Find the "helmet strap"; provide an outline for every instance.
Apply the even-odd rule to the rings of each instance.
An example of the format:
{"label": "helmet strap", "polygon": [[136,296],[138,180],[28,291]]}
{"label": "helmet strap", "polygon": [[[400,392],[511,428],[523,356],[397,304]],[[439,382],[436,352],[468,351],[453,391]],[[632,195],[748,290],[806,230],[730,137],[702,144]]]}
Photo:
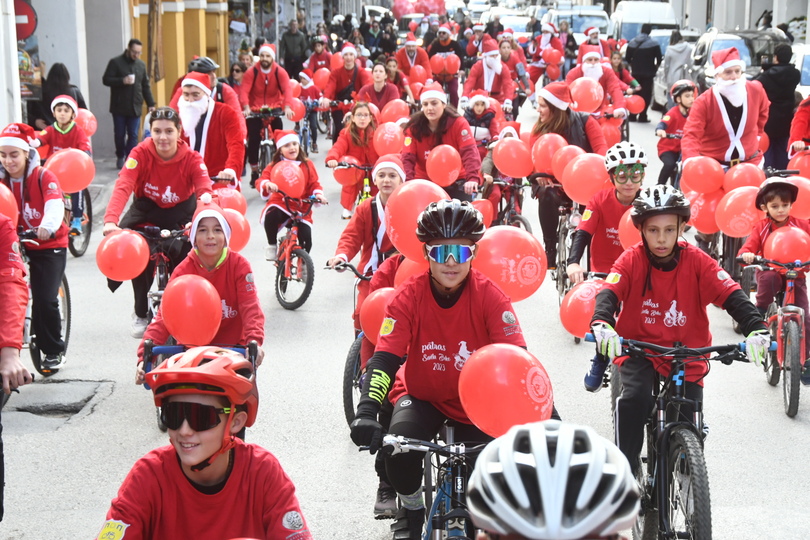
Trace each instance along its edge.
{"label": "helmet strap", "polygon": [[205,460],[191,467],[192,472],[198,472],[203,470],[212,464],[215,459],[220,455],[230,451],[235,445],[235,438],[230,432],[231,425],[237,408],[231,403],[231,411],[226,422],[225,430],[221,447],[218,451]]}

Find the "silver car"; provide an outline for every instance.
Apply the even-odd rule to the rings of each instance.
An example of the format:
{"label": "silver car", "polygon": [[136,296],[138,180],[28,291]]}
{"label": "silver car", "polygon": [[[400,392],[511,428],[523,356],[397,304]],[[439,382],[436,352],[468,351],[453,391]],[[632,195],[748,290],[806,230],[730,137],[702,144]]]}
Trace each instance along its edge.
{"label": "silver car", "polygon": [[[662,62],[655,76],[653,90],[651,107],[655,110],[666,111],[670,89],[667,84],[665,78],[665,74],[664,63]],[[649,36],[659,44],[663,57],[669,44],[672,31],[671,29],[652,30]],[[683,40],[693,46],[698,41],[700,34],[697,30],[680,30]]]}

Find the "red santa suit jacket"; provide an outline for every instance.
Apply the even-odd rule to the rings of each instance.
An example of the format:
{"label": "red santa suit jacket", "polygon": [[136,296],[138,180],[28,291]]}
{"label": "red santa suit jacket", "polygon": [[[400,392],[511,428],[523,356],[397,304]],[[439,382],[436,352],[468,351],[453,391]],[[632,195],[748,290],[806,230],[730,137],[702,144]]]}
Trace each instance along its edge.
{"label": "red santa suit jacket", "polygon": [[[239,126],[241,133],[241,137],[244,139],[246,135],[246,127],[242,113],[243,108],[240,103],[239,94],[236,89],[227,84],[221,83],[221,101],[217,95],[217,88],[212,89],[210,96],[218,103],[226,104],[239,115]],[[181,77],[178,81],[169,106],[176,110],[179,110],[178,105],[179,101],[182,96],[182,89],[181,84],[184,77]]]}
{"label": "red santa suit jacket", "polygon": [[747,98],[743,103],[743,116],[736,134],[733,131],[721,99],[714,87],[699,96],[694,102],[685,125],[681,147],[683,160],[698,156],[708,156],[722,163],[730,162],[733,150],[737,149],[740,161],[751,161],[758,162],[761,158],[759,151],[758,138],[768,120],[770,103],[763,87],[758,81],[746,81]]}
{"label": "red santa suit jacket", "polygon": [[546,63],[542,58],[542,53],[545,49],[550,48],[557,50],[564,55],[564,46],[558,37],[552,37],[549,42],[545,47],[541,47],[539,41],[535,40],[530,45],[530,51],[532,55],[532,65],[536,67],[545,67]]}
{"label": "red santa suit jacket", "polygon": [[789,158],[796,154],[791,149],[792,144],[805,138],[810,139],[810,96],[800,103],[797,109],[791,124],[788,146],[788,152]]}
{"label": "red santa suit jacket", "polygon": [[415,56],[412,61],[407,54],[405,47],[400,48],[395,55],[398,63],[398,67],[404,74],[406,76],[410,77],[411,68],[417,64],[422,66],[425,70],[429,78],[432,71],[430,66],[429,57],[426,50],[421,47],[417,47]]}
{"label": "red santa suit jacket", "polygon": [[[446,117],[443,121],[447,121],[447,128],[442,138],[441,144],[448,144],[457,149],[462,160],[462,168],[457,181],[474,181],[480,186],[482,182],[481,171],[481,158],[476,146],[476,142],[469,124],[463,117]],[[426,160],[430,152],[438,144],[435,133],[418,140],[412,136],[409,128],[404,133],[405,137],[401,156],[407,180],[429,178],[426,169]]]}
{"label": "red santa suit jacket", "polygon": [[41,159],[46,159],[61,149],[74,148],[91,154],[91,145],[86,133],[81,127],[72,121],[70,127],[64,132],[60,131],[55,124],[48,126],[37,134],[37,138],[41,143],[41,145],[49,145],[50,149],[48,155],[40,155]]}
{"label": "red santa suit jacket", "polygon": [[323,96],[331,100],[335,100],[338,95],[351,84],[355,70],[357,74],[354,81],[354,88],[353,93],[354,95],[364,86],[372,82],[371,75],[361,64],[356,63],[354,70],[346,70],[344,66],[331,71],[329,79],[323,91]]}
{"label": "red santa suit jacket", "polygon": [[[270,175],[272,168],[275,163],[272,163],[265,168],[256,184],[256,187],[262,198],[267,202],[261,213],[260,223],[264,223],[264,217],[270,208],[274,207],[279,209],[286,214],[291,215],[284,202],[283,196],[278,192],[274,192],[267,196],[264,195],[263,184],[270,181]],[[308,197],[323,194],[323,190],[318,178],[318,175],[314,164],[310,159],[304,163],[294,162],[299,165],[305,177],[305,185],[303,197]],[[293,201],[289,205],[292,210],[303,212],[309,208],[308,203],[304,204]],[[309,224],[313,223],[312,212],[302,219]]]}
{"label": "red santa suit jacket", "polygon": [[229,169],[236,177],[232,185],[220,183],[215,183],[214,188],[233,187],[239,190],[241,171],[243,167],[245,150],[244,141],[239,127],[242,123],[242,116],[234,111],[228,106],[209,100],[209,106],[208,113],[200,121],[204,122],[201,142],[196,140],[196,132],[192,132],[191,138],[183,131],[182,138],[189,144],[189,148],[199,148],[198,152],[202,155],[209,174],[215,176],[224,170]]}
{"label": "red santa suit jacket", "polygon": [[341,130],[338,139],[330,149],[325,159],[326,162],[333,160],[340,161],[343,157],[348,155],[356,158],[363,166],[374,166],[379,156],[373,145],[374,133],[374,129],[370,124],[365,131],[366,146],[359,146],[353,143],[348,127]]}
{"label": "red santa suit jacket", "polygon": [[240,91],[240,103],[242,107],[249,106],[252,110],[266,106],[273,108],[282,108],[291,104],[293,98],[292,93],[292,88],[289,82],[289,76],[285,70],[279,66],[277,62],[273,62],[268,74],[262,71],[261,65],[258,61],[254,66],[248,68],[244,74]]}
{"label": "red santa suit jacket", "polygon": [[[507,64],[501,61],[501,74],[495,74],[489,92],[490,97],[496,98],[502,105],[507,100],[514,100],[515,92],[513,76]],[[484,62],[476,62],[471,69],[468,77],[464,84],[463,96],[469,97],[474,90],[486,90],[485,83]]]}
{"label": "red santa suit jacket", "polygon": [[[607,68],[601,65],[603,74],[598,81],[602,87],[604,92],[604,98],[599,110],[606,108],[610,103],[615,110],[620,108],[626,110],[626,104],[619,79],[611,68]],[[582,67],[579,65],[569,71],[565,79],[566,83],[570,85],[575,80],[584,76]]]}
{"label": "red santa suit jacket", "polygon": [[0,298],[3,308],[0,312],[0,348],[8,347],[18,349],[22,349],[22,339],[25,316],[28,300],[28,287],[25,280],[26,270],[19,253],[18,236],[10,217],[0,214]]}
{"label": "red santa suit jacket", "polygon": [[396,85],[386,80],[386,81],[381,92],[376,92],[373,82],[362,87],[357,95],[356,101],[365,101],[374,104],[380,111],[389,102],[400,97],[400,91]]}
{"label": "red santa suit jacket", "polygon": [[[392,250],[393,246],[386,233],[385,208],[376,196],[362,202],[356,209],[351,219],[341,235],[334,255],[341,258],[345,261],[350,261],[360,252],[360,258],[358,269],[366,275],[370,275],[376,271],[380,263],[380,255]],[[376,212],[373,211],[372,206],[376,206]],[[376,238],[374,234],[375,229],[377,233]],[[373,218],[376,213],[376,220]]]}

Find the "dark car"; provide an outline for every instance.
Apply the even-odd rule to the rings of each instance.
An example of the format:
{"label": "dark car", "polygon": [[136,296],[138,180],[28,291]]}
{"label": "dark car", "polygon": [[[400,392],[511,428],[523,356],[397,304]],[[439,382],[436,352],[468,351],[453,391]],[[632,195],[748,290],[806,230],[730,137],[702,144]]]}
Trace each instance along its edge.
{"label": "dark car", "polygon": [[701,36],[695,45],[692,57],[692,64],[688,70],[689,77],[697,83],[701,93],[714,85],[714,67],[711,60],[711,56],[713,52],[731,47],[736,47],[747,67],[745,74],[749,80],[761,71],[763,64],[769,64],[773,62],[774,48],[780,44],[790,45],[790,41],[780,29],[756,30],[740,30],[725,32],[716,28],[712,28]]}

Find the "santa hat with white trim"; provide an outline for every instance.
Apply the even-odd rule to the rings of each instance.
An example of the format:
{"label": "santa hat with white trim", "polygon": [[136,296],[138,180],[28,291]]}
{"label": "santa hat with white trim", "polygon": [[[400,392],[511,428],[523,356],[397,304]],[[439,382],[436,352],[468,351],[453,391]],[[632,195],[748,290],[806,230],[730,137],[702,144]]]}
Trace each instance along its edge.
{"label": "santa hat with white trim", "polygon": [[506,28],[501,34],[502,39],[511,40],[515,39],[514,38],[514,33],[512,29],[510,28]]}
{"label": "santa hat with white trim", "polygon": [[300,138],[294,131],[288,130],[278,130],[274,132],[274,139],[277,150],[283,147],[283,146],[292,142],[300,142]]}
{"label": "santa hat with white trim", "polygon": [[549,22],[547,23],[543,23],[541,27],[541,31],[544,32],[548,32],[552,34],[553,35],[557,35],[558,33],[557,28],[553,25],[554,24]]}
{"label": "santa hat with white trim", "polygon": [[584,33],[586,37],[591,37],[589,36],[593,33],[599,34],[599,30],[598,27],[588,27],[585,31]]}
{"label": "santa hat with white trim", "polygon": [[356,47],[350,42],[346,42],[341,50],[342,55],[349,54],[354,54],[356,57],[358,53]]}
{"label": "santa hat with white trim", "polygon": [[475,23],[473,26],[473,30],[476,31],[484,31],[485,27],[482,23],[478,22],[480,23]]}
{"label": "santa hat with white trim", "polygon": [[476,102],[480,102],[484,103],[488,108],[490,104],[488,94],[485,90],[475,90],[470,94],[469,99],[469,106],[472,107],[474,106]]}
{"label": "santa hat with white trim", "polygon": [[594,58],[601,59],[602,55],[597,51],[595,50],[591,50],[582,55],[583,62],[584,61],[590,58]]}
{"label": "santa hat with white trim", "polygon": [[744,71],[746,68],[746,63],[740,58],[739,51],[734,47],[719,50],[712,53],[712,62],[715,67],[715,74],[718,74],[728,68],[738,66]]}
{"label": "santa hat with white trim", "polygon": [[507,134],[511,135],[516,138],[519,138],[520,124],[514,121],[509,121],[511,122],[506,122],[498,135],[499,139],[503,139]]}
{"label": "santa hat with white trim", "polygon": [[275,45],[273,44],[265,44],[260,47],[258,51],[258,52],[260,56],[262,52],[269,52],[274,61],[276,58],[276,54]]}
{"label": "santa hat with white trim", "polygon": [[35,138],[35,132],[33,128],[25,124],[19,123],[11,123],[4,128],[0,133],[0,146],[11,146],[28,152],[31,148],[30,144]]}
{"label": "santa hat with white trim", "polygon": [[424,86],[421,93],[419,98],[421,103],[428,99],[438,99],[446,104],[447,102],[447,94],[439,83],[434,82],[430,84],[425,86]]}
{"label": "santa hat with white trim", "polygon": [[473,33],[473,32],[472,28],[469,28],[469,27],[465,29],[463,33],[464,36],[467,37],[471,36]]}
{"label": "santa hat with white trim", "polygon": [[413,32],[409,32],[406,37],[406,41],[405,41],[404,45],[417,45],[417,39],[414,33]]}
{"label": "santa hat with white trim", "polygon": [[499,55],[499,47],[497,42],[493,39],[487,35],[483,40],[482,47],[482,56],[494,56]]}
{"label": "santa hat with white trim", "polygon": [[449,35],[452,33],[449,24],[445,23],[440,26],[438,30],[437,34],[445,33]]}
{"label": "santa hat with white trim", "polygon": [[226,240],[225,245],[228,246],[231,235],[231,228],[225,216],[223,209],[218,205],[212,202],[211,194],[206,193],[202,195],[198,203],[197,208],[194,214],[190,231],[189,238],[192,244],[195,244],[195,239],[198,227],[200,222],[203,218],[210,217],[217,219],[225,235]]}
{"label": "santa hat with white trim", "polygon": [[71,96],[67,95],[59,95],[54,98],[50,105],[52,114],[57,105],[62,104],[68,105],[73,111],[74,116],[78,114],[78,106],[76,101]]}
{"label": "santa hat with white trim", "polygon": [[311,82],[314,74],[313,73],[309,68],[304,68],[299,74],[299,78],[303,79],[307,82]]}
{"label": "santa hat with white trim", "polygon": [[378,171],[383,168],[390,168],[395,170],[400,176],[402,181],[405,181],[406,176],[404,172],[404,168],[399,154],[389,154],[380,156],[374,166],[371,178],[374,179]]}
{"label": "santa hat with white trim", "polygon": [[569,106],[574,105],[573,99],[568,85],[563,82],[552,82],[541,89],[537,91],[537,95],[541,97],[549,104],[561,110],[566,110]]}
{"label": "santa hat with white trim", "polygon": [[181,86],[195,86],[201,89],[208,95],[211,91],[209,74],[196,72],[191,72],[186,74],[182,82]]}

